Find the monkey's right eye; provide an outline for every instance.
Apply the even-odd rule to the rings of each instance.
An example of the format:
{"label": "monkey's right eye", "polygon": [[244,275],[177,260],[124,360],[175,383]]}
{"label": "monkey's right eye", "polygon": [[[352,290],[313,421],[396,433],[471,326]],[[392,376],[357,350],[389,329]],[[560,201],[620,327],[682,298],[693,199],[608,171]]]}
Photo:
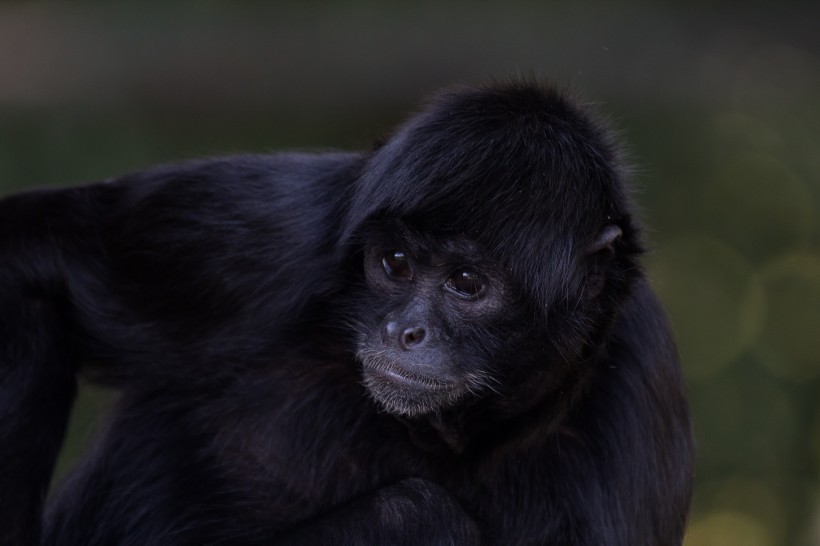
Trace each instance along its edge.
{"label": "monkey's right eye", "polygon": [[412,280],[412,270],[404,253],[400,251],[392,251],[385,254],[382,259],[382,264],[385,271],[389,277],[395,280],[406,281]]}

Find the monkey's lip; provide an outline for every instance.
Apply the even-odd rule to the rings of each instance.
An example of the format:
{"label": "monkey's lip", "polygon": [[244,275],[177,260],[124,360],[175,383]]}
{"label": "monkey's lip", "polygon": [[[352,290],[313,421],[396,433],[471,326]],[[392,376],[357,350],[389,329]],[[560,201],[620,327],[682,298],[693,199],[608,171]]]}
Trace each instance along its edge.
{"label": "monkey's lip", "polygon": [[417,374],[410,373],[393,366],[373,366],[364,364],[363,368],[365,372],[375,375],[394,383],[398,383],[415,389],[436,390],[449,390],[453,388],[452,382],[435,379]]}

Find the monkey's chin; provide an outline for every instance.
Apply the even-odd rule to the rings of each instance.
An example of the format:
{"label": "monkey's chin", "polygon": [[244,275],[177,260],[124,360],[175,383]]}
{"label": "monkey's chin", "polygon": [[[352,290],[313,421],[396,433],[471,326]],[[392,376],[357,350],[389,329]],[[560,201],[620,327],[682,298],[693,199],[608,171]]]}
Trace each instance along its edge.
{"label": "monkey's chin", "polygon": [[386,411],[392,414],[408,417],[416,417],[435,412],[443,408],[453,405],[460,397],[455,384],[437,381],[427,378],[403,373],[391,366],[380,365],[375,367],[364,362],[362,372],[363,384],[373,399]]}

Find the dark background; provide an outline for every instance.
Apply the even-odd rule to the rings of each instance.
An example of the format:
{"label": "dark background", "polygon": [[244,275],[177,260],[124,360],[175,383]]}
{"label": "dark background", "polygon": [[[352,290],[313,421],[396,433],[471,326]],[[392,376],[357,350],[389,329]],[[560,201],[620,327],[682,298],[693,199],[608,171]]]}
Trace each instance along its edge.
{"label": "dark background", "polygon": [[[0,193],[41,186],[73,184],[102,179],[159,162],[230,152],[364,147],[410,113],[426,95],[445,85],[520,74],[554,80],[609,115],[628,145],[638,169],[635,181],[650,231],[649,270],[678,330],[699,445],[695,500],[687,546],[820,545],[820,125],[820,8],[817,3],[699,2],[684,5],[667,2],[503,2],[162,2],[138,3],[0,3]],[[111,399],[111,394],[85,387],[59,469],[60,476],[75,461]]]}

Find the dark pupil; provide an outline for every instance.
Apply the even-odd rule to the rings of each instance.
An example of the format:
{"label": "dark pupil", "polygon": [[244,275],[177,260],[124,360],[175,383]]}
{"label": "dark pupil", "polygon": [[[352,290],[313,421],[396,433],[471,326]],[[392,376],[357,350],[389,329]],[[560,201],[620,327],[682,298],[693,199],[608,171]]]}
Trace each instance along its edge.
{"label": "dark pupil", "polygon": [[410,268],[404,253],[400,251],[393,251],[385,255],[382,260],[383,266],[387,274],[391,277],[401,279],[409,279],[411,276]]}
{"label": "dark pupil", "polygon": [[450,280],[452,285],[458,292],[472,296],[477,294],[481,291],[483,286],[480,277],[475,272],[468,270],[460,270],[453,274]]}

